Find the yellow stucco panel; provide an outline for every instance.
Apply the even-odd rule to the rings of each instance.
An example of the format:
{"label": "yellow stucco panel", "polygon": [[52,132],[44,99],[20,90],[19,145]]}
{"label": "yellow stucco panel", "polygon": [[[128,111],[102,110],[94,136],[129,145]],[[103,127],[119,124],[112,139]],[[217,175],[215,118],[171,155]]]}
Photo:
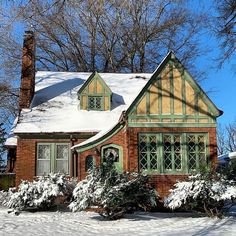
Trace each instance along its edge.
{"label": "yellow stucco panel", "polygon": [[141,115],[142,113],[142,115],[147,113],[146,100],[146,94],[142,99],[137,107],[137,114]]}
{"label": "yellow stucco panel", "polygon": [[186,97],[186,114],[194,115],[195,113],[195,95],[194,90],[188,81],[185,81],[185,85]]}
{"label": "yellow stucco panel", "polygon": [[88,86],[88,89],[89,93],[94,93],[95,84],[95,80],[92,80]]}
{"label": "yellow stucco panel", "polygon": [[171,99],[170,82],[170,69],[168,64],[163,72],[162,72],[161,76],[161,80],[162,96],[162,114],[170,114],[171,110]]}
{"label": "yellow stucco panel", "polygon": [[96,80],[97,84],[97,91],[95,92],[99,93],[103,93],[103,88],[101,82],[98,80]]}
{"label": "yellow stucco panel", "polygon": [[157,81],[156,83],[155,83],[151,86],[149,91],[150,97],[150,114],[158,114],[160,113],[159,108],[159,101],[158,103],[160,96],[161,96],[159,90],[161,89],[159,88],[158,87]]}
{"label": "yellow stucco panel", "polygon": [[86,95],[82,95],[82,108],[83,110],[87,109],[87,96]]}
{"label": "yellow stucco panel", "polygon": [[104,102],[104,110],[109,110],[110,109],[109,104],[110,106],[110,97],[109,96],[105,96],[104,99],[105,99]]}
{"label": "yellow stucco panel", "polygon": [[183,104],[182,91],[183,87],[182,89],[183,83],[184,83],[180,73],[178,69],[174,67],[173,70],[173,83],[174,97],[173,95],[174,103],[174,110],[173,108],[174,114],[183,114],[183,108],[182,110]]}

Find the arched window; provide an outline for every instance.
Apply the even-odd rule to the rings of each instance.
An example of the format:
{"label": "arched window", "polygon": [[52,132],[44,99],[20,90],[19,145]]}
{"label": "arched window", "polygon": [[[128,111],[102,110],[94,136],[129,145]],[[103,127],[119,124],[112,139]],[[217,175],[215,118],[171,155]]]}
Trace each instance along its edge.
{"label": "arched window", "polygon": [[88,172],[89,170],[93,170],[94,166],[94,157],[92,155],[88,155],[86,158],[85,163],[85,171]]}

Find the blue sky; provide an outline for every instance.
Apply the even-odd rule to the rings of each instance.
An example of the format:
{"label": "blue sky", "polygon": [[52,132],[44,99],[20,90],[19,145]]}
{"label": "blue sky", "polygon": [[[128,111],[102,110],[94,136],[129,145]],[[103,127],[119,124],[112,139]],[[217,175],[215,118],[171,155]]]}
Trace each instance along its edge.
{"label": "blue sky", "polygon": [[[222,116],[218,118],[218,123],[221,123],[223,125],[227,124],[236,120],[236,81],[236,60],[235,55],[229,59],[220,70],[217,66],[216,58],[222,53],[219,49],[219,42],[212,32],[207,30],[203,32],[200,38],[202,48],[207,50],[208,53],[202,55],[197,58],[196,63],[197,68],[207,73],[206,74],[206,79],[200,83],[202,88],[206,91],[208,95],[218,108],[224,112]],[[215,0],[192,0],[191,8],[195,11],[203,6],[206,12],[212,15],[217,15],[214,8]],[[234,72],[233,69],[233,64],[234,66]]]}

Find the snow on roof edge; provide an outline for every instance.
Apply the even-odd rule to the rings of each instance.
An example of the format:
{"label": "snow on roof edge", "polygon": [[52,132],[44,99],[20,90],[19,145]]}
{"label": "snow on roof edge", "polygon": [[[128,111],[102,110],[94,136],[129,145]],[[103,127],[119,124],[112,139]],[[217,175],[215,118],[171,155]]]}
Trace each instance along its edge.
{"label": "snow on roof edge", "polygon": [[18,116],[17,116],[14,121],[12,127],[12,129],[11,129],[5,142],[4,141],[4,146],[8,147],[13,146],[17,146],[17,135],[14,134],[14,129],[18,121]]}
{"label": "snow on roof edge", "polygon": [[99,133],[86,140],[85,141],[75,145],[71,147],[71,149],[80,148],[78,147],[84,146],[91,143],[96,141],[100,138],[101,138],[107,134],[115,128],[119,122],[117,123],[111,127],[108,128],[108,129],[100,131]]}

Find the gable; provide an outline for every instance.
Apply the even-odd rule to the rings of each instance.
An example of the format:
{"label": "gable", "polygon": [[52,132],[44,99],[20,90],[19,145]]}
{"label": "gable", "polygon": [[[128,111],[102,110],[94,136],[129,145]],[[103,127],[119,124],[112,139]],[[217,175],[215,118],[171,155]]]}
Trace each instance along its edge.
{"label": "gable", "polygon": [[80,97],[80,106],[82,110],[88,110],[92,109],[90,104],[91,102],[96,105],[96,103],[99,100],[100,105],[99,106],[100,109],[96,109],[96,107],[95,106],[95,110],[110,110],[111,106],[111,97],[112,93],[109,87],[97,72],[94,72],[83,85],[78,92],[78,93]]}
{"label": "gable", "polygon": [[178,60],[171,52],[165,59],[144,88],[138,96],[134,103],[131,106],[128,111],[128,118],[130,126],[145,126],[157,124],[157,126],[165,122],[165,126],[189,126],[195,124],[201,126],[214,126],[216,121],[216,117],[220,115],[220,112],[188,72]]}

